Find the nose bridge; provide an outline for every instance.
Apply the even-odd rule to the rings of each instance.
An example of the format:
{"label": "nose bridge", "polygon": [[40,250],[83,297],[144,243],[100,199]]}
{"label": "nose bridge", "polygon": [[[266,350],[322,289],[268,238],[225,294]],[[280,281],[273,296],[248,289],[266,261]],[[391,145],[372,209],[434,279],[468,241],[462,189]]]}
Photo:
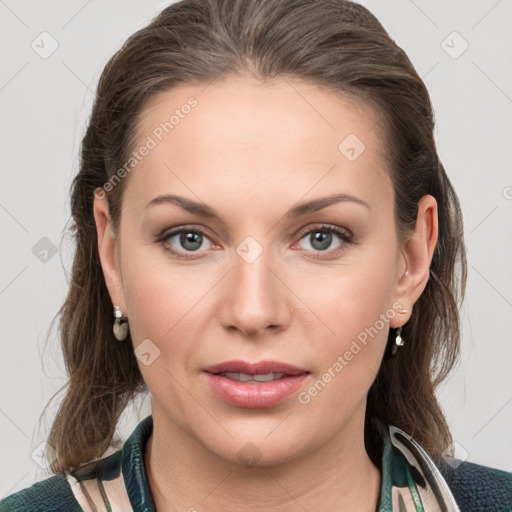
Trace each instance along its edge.
{"label": "nose bridge", "polygon": [[234,267],[230,275],[229,286],[223,312],[223,321],[226,326],[234,326],[244,332],[254,332],[271,325],[277,325],[283,320],[279,318],[283,304],[279,297],[282,292],[278,289],[282,285],[271,269],[273,265],[271,250],[263,247],[254,237],[248,236],[238,244],[234,258]]}

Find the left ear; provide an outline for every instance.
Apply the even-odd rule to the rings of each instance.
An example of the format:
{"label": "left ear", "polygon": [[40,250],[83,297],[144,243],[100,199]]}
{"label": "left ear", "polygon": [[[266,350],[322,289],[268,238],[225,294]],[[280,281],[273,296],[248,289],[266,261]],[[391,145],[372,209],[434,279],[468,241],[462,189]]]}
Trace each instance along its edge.
{"label": "left ear", "polygon": [[400,250],[405,264],[405,268],[396,285],[394,297],[396,302],[400,303],[403,308],[409,311],[405,314],[396,315],[390,322],[390,327],[398,327],[405,324],[410,318],[413,306],[424,290],[429,279],[431,262],[438,240],[438,216],[437,203],[434,197],[430,195],[425,195],[419,200],[415,231],[412,236]]}

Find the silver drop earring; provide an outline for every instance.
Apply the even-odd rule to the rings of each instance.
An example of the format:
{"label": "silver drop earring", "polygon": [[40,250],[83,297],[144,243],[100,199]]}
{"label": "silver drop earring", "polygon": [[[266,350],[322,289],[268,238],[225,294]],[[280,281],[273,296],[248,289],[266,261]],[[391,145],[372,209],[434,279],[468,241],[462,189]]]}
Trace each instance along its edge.
{"label": "silver drop earring", "polygon": [[392,347],[392,357],[396,354],[398,347],[402,347],[404,345],[404,341],[402,337],[401,338],[402,327],[399,327],[396,333],[395,342]]}
{"label": "silver drop earring", "polygon": [[128,318],[123,316],[119,306],[114,306],[114,316],[115,318],[113,326],[113,333],[117,340],[123,341],[127,338],[129,326],[128,325]]}
{"label": "silver drop earring", "polygon": [[[396,333],[395,342],[392,347],[392,357],[396,354],[398,347],[402,347],[404,345],[404,341],[401,335],[402,330],[402,326],[400,326],[399,328],[398,326]],[[401,308],[403,309],[398,310],[398,313],[404,314],[409,313],[407,309]]]}

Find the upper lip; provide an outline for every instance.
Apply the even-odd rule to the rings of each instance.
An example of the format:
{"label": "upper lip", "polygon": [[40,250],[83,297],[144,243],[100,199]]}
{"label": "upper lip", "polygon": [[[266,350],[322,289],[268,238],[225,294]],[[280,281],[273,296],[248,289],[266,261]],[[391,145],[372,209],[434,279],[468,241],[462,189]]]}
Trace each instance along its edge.
{"label": "upper lip", "polygon": [[228,361],[205,367],[202,371],[215,374],[226,372],[241,373],[252,375],[261,375],[271,373],[282,373],[290,375],[298,375],[304,373],[309,373],[307,370],[285,363],[273,361],[260,361],[252,363],[238,360]]}

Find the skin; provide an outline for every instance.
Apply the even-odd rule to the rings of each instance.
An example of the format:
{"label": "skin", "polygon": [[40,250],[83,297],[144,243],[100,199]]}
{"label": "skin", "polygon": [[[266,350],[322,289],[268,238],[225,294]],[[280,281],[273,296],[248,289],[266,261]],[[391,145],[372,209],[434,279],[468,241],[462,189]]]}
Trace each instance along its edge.
{"label": "skin", "polygon": [[[176,510],[375,511],[380,495],[381,475],[366,453],[363,439],[366,396],[381,364],[389,329],[407,323],[413,306],[425,287],[438,235],[437,204],[433,196],[424,196],[419,203],[416,230],[400,243],[393,218],[394,195],[383,150],[377,113],[363,103],[310,84],[281,79],[262,84],[248,78],[231,79],[205,87],[183,85],[154,97],[141,114],[136,147],[140,147],[153,129],[193,95],[199,103],[142,161],[126,179],[119,235],[115,237],[110,227],[106,198],[93,200],[102,268],[112,301],[128,317],[134,348],[148,338],[161,352],[150,365],[138,364],[152,397],[154,430],[146,448],[145,463],[152,494],[158,511]],[[212,393],[201,371],[205,366],[235,359],[249,361],[274,360],[296,365],[311,372],[301,389],[275,407],[246,409],[228,404]],[[307,405],[297,398],[325,373],[365,328],[375,325],[380,315],[392,310],[396,302],[409,312],[395,315]],[[340,202],[300,218],[287,219],[284,213],[297,204],[337,192],[350,194],[368,203],[371,208],[352,202]],[[144,208],[154,197],[169,192],[208,204],[218,212],[222,220],[203,218],[166,203]],[[179,234],[160,244],[154,240],[165,228],[202,226],[207,232],[199,249],[181,244]],[[334,233],[325,250],[313,237],[322,223],[350,230],[356,243],[346,243]],[[337,147],[349,134],[355,134],[367,146],[355,161],[348,160]],[[264,251],[250,264],[235,250],[250,235]],[[258,460],[250,466],[241,459],[240,451],[250,442]],[[193,259],[182,259],[165,251],[164,244],[182,253],[196,254]]]}

